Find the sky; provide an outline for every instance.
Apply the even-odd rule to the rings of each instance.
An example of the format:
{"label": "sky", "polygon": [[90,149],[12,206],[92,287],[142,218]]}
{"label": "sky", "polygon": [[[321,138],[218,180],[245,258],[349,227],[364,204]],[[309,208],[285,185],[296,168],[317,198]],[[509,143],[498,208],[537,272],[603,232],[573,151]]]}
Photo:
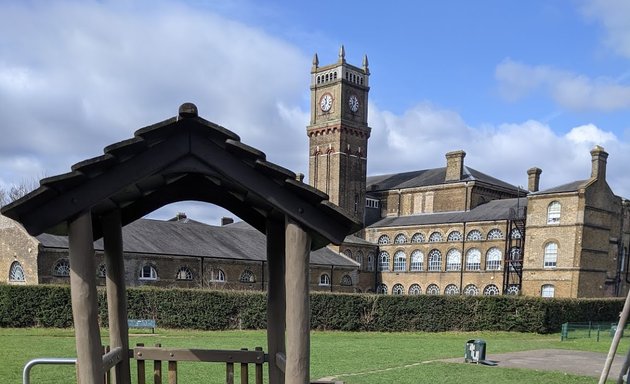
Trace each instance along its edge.
{"label": "sky", "polygon": [[[136,130],[174,116],[182,102],[195,102],[202,117],[236,132],[243,142],[265,152],[268,160],[297,172],[307,173],[310,69],[315,52],[322,66],[336,62],[340,46],[344,46],[347,61],[360,67],[364,55],[368,55],[370,72],[368,176],[446,166],[445,153],[459,149],[466,151],[465,165],[518,186],[527,186],[527,168],[541,167],[541,190],[590,177],[592,147],[602,145],[609,154],[606,180],[617,195],[630,199],[630,0],[430,1],[282,1],[278,0],[136,1],[14,1],[0,0],[0,188],[5,188],[68,172],[73,163],[102,154],[106,145],[132,137]],[[216,225],[227,213],[205,203],[178,203],[155,212],[150,217],[166,219],[181,211],[193,219]]]}

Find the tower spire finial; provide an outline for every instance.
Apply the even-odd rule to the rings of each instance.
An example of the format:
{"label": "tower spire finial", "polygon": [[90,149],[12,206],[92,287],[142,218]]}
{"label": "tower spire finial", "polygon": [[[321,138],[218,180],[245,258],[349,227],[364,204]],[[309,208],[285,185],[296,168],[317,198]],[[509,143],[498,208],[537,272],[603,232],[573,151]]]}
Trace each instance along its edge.
{"label": "tower spire finial", "polygon": [[343,44],[342,44],[339,51],[339,62],[341,63],[345,63],[345,49]]}
{"label": "tower spire finial", "polygon": [[368,57],[366,53],[363,58],[363,64],[362,62],[363,69],[366,74],[369,74],[369,70],[368,68],[369,64],[368,61]]}
{"label": "tower spire finial", "polygon": [[312,70],[316,70],[318,68],[319,62],[318,56],[317,53],[315,53],[313,58],[312,65]]}

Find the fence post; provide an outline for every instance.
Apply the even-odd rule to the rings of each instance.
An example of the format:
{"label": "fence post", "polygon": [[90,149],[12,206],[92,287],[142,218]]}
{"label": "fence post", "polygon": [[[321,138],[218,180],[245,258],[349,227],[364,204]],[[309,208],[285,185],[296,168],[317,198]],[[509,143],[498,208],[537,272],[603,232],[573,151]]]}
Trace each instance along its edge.
{"label": "fence post", "polygon": [[561,341],[563,341],[567,339],[568,337],[568,322],[562,324],[561,333]]}

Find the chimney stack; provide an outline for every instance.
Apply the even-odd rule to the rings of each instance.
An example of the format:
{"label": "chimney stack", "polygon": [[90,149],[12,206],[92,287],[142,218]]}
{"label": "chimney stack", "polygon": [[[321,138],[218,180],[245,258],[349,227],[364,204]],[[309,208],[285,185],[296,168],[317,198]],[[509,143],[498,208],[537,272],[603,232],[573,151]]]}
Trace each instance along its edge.
{"label": "chimney stack", "polygon": [[221,226],[223,226],[234,223],[234,219],[230,217],[222,217],[221,220]]}
{"label": "chimney stack", "polygon": [[606,177],[606,166],[607,162],[608,154],[601,146],[597,145],[591,150],[592,160],[592,167],[591,178],[596,178],[596,179],[604,181]]}
{"label": "chimney stack", "polygon": [[446,170],[445,182],[452,181],[458,181],[462,179],[463,173],[464,162],[464,158],[466,154],[462,149],[458,151],[453,151],[446,154],[447,163]]}
{"label": "chimney stack", "polygon": [[175,221],[180,222],[178,221],[183,221],[187,219],[187,217],[186,213],[182,212],[178,212],[175,217]]}
{"label": "chimney stack", "polygon": [[543,173],[541,169],[536,167],[532,167],[534,168],[530,168],[527,172],[528,176],[528,190],[531,192],[537,192],[539,189],[540,174]]}

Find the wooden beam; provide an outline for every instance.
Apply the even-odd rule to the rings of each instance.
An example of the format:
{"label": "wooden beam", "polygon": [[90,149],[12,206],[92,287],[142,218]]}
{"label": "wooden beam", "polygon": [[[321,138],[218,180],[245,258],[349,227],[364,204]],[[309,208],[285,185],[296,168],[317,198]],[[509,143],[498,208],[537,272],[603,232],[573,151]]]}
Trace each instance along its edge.
{"label": "wooden beam", "polygon": [[77,353],[78,381],[82,384],[93,384],[102,383],[104,374],[102,356],[102,349],[98,319],[98,300],[96,286],[95,254],[93,248],[91,215],[89,211],[68,222],[69,231],[68,235],[69,243],[71,296],[73,317],[75,330],[75,340]]}
{"label": "wooden beam", "polygon": [[269,362],[268,371],[270,384],[284,384],[284,369],[280,369],[277,360],[277,355],[286,353],[285,340],[286,315],[285,272],[285,227],[284,222],[279,222],[275,220],[268,220],[266,225],[267,245],[267,266],[268,270],[267,299],[267,333]]}
{"label": "wooden beam", "polygon": [[129,359],[127,353],[129,346],[127,319],[127,305],[123,251],[122,229],[120,213],[117,209],[106,216],[102,220],[104,252],[106,267],[106,279],[109,328],[109,341],[112,349],[121,347],[124,352],[124,357],[120,364],[116,366],[113,384],[131,384]]}
{"label": "wooden beam", "polygon": [[287,218],[285,224],[286,271],[285,273],[286,291],[286,364],[285,379],[287,384],[308,384],[310,380],[310,314],[309,291],[309,259],[311,244],[311,237],[299,223]]}
{"label": "wooden beam", "polygon": [[182,349],[176,348],[148,347],[136,347],[134,350],[134,356],[136,360],[182,361],[215,362],[244,363],[256,363],[260,364],[265,362],[265,354],[263,351],[225,350]]}

